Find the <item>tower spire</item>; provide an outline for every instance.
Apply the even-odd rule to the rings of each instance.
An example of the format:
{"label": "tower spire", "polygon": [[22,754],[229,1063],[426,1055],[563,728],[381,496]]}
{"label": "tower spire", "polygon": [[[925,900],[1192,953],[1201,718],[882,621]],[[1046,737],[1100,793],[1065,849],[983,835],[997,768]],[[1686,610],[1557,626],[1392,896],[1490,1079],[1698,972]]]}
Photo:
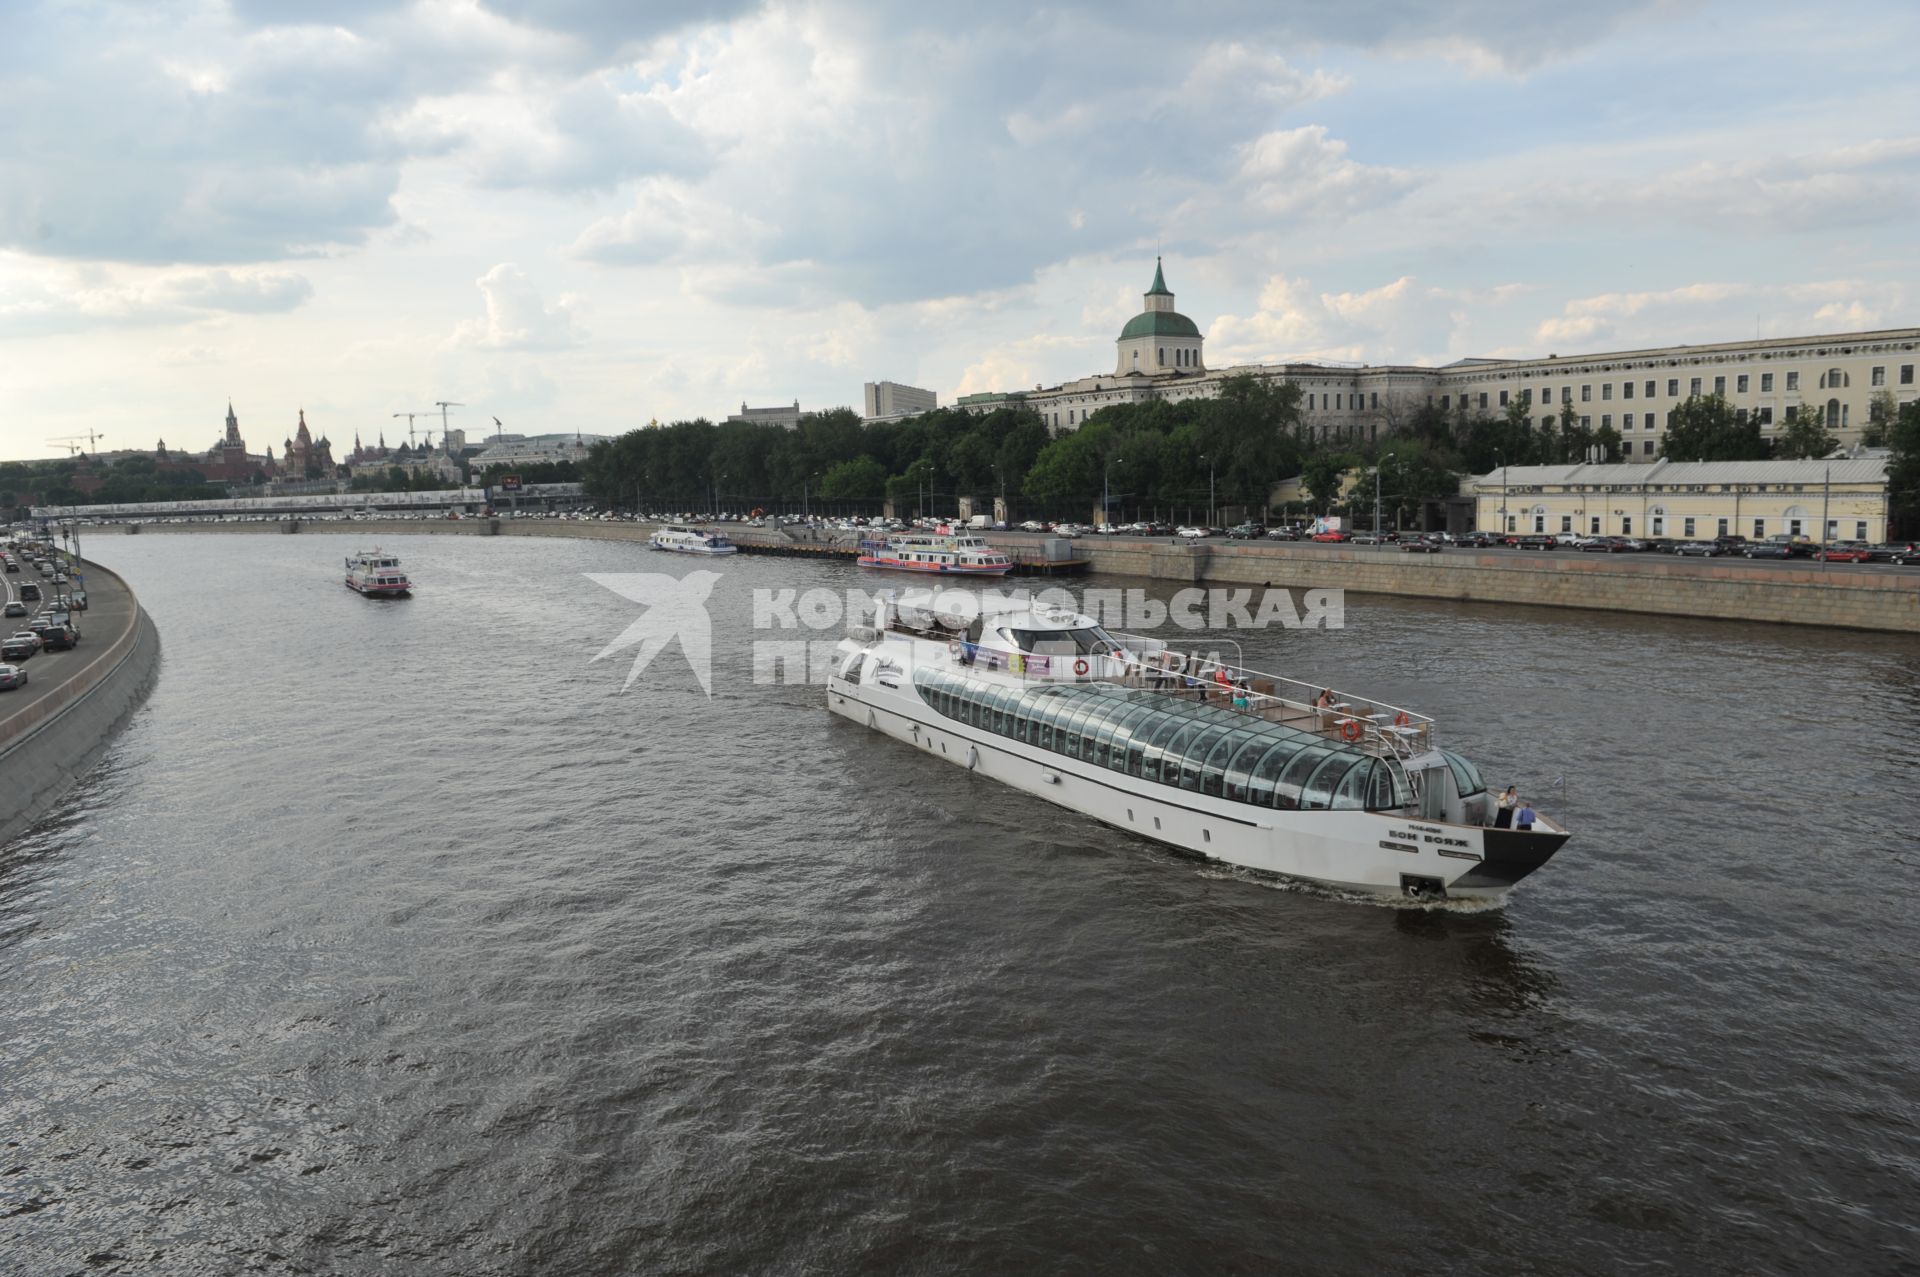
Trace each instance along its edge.
{"label": "tower spire", "polygon": [[1164,281],[1161,258],[1156,255],[1156,269],[1152,285],[1148,292],[1148,296],[1159,295],[1172,296]]}

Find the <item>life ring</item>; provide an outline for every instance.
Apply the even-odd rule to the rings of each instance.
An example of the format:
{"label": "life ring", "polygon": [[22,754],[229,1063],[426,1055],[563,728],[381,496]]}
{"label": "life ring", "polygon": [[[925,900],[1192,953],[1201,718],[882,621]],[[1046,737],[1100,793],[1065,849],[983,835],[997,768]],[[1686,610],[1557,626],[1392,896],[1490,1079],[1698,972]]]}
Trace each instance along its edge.
{"label": "life ring", "polygon": [[1410,719],[1408,714],[1404,711],[1400,711],[1396,715],[1393,722],[1396,727],[1406,727],[1410,725]]}
{"label": "life ring", "polygon": [[1089,665],[1086,659],[1082,658],[1077,658],[1074,663],[1074,672],[1076,676],[1083,676],[1087,674],[1089,670]]}
{"label": "life ring", "polygon": [[1350,742],[1358,741],[1362,735],[1363,729],[1359,720],[1354,718],[1347,718],[1341,724],[1340,731],[1343,738]]}

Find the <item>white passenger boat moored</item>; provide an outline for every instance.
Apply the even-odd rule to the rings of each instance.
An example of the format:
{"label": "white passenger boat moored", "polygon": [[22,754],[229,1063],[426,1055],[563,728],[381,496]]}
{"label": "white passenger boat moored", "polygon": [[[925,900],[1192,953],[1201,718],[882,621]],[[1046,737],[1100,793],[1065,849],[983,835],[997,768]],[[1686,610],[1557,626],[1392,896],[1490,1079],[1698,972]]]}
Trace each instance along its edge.
{"label": "white passenger boat moored", "polygon": [[983,599],[972,617],[934,610],[953,593],[918,592],[880,599],[869,623],[855,624],[837,647],[827,685],[828,708],[934,757],[1133,832],[1230,865],[1346,889],[1418,899],[1497,897],[1548,860],[1571,835],[1544,816],[1529,830],[1494,827],[1497,802],[1470,761],[1438,745],[1432,718],[1356,695],[1221,663],[1150,638],[1109,632],[1084,615],[1010,599]]}
{"label": "white passenger boat moored", "polygon": [[671,526],[652,533],[649,543],[654,550],[703,555],[729,555],[737,552],[737,548],[724,534],[679,526]]}
{"label": "white passenger boat moored", "polygon": [[970,535],[941,533],[896,535],[881,541],[864,541],[856,563],[862,567],[953,575],[1004,576],[1014,566],[1011,557],[993,548],[984,539]]}

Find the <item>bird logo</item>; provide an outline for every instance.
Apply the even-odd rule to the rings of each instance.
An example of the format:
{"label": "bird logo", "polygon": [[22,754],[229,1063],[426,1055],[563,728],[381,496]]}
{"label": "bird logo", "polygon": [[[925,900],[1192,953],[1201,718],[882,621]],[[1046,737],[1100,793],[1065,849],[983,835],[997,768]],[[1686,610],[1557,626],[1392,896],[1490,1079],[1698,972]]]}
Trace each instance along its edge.
{"label": "bird logo", "polygon": [[638,647],[621,691],[628,690],[658,654],[677,637],[702,690],[711,698],[711,622],[705,603],[721,574],[698,568],[678,578],[660,573],[587,573],[583,575],[603,587],[648,609],[590,660],[590,664],[630,647]]}

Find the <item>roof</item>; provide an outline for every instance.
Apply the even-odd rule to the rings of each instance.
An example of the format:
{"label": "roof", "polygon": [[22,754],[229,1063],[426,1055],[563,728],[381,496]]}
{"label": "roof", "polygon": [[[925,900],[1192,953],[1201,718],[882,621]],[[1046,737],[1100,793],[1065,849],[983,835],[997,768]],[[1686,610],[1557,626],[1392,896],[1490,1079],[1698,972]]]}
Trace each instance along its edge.
{"label": "roof", "polygon": [[1147,295],[1161,295],[1172,296],[1171,292],[1165,285],[1160,258],[1156,256],[1156,270],[1153,282]]}
{"label": "roof", "polygon": [[[1622,463],[1506,467],[1504,481],[1509,486],[1615,485],[1822,484],[1830,478],[1835,483],[1885,483],[1887,468],[1885,458],[1713,462],[1683,462],[1659,461],[1650,465]],[[1503,470],[1497,469],[1471,480],[1476,487],[1498,489],[1503,482]]]}
{"label": "roof", "polygon": [[1121,341],[1144,336],[1170,336],[1198,338],[1202,335],[1191,319],[1175,311],[1143,311],[1128,322],[1119,337]]}

